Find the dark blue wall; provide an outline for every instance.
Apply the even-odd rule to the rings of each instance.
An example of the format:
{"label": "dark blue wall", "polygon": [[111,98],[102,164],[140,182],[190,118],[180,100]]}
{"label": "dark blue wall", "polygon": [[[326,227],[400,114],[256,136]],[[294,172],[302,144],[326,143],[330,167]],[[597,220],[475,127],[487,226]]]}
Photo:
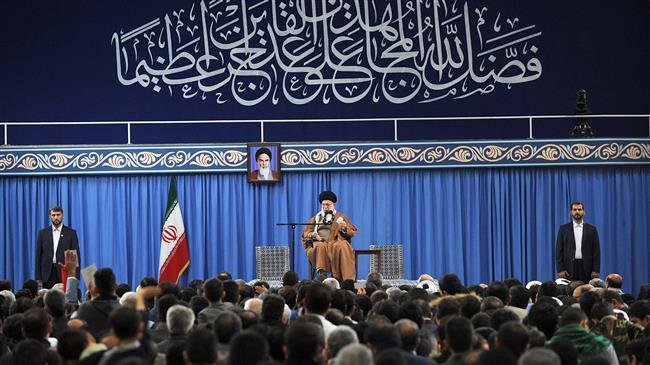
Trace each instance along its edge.
{"label": "dark blue wall", "polygon": [[[577,89],[587,89],[590,110],[597,114],[650,114],[648,59],[650,55],[650,3],[640,0],[620,4],[597,2],[572,2],[470,1],[466,2],[441,1],[438,14],[444,56],[444,40],[451,42],[451,60],[465,59],[456,68],[446,65],[440,74],[431,67],[438,61],[434,26],[425,26],[435,20],[434,9],[423,2],[419,18],[409,7],[414,3],[381,0],[362,2],[358,10],[352,1],[336,2],[335,6],[306,10],[309,16],[328,14],[328,48],[325,44],[324,21],[309,25],[296,35],[306,47],[296,51],[288,36],[273,31],[268,27],[286,28],[286,18],[293,15],[298,25],[305,23],[294,6],[272,9],[270,1],[246,2],[248,7],[241,10],[240,2],[206,3],[209,34],[229,46],[218,46],[210,40],[211,70],[221,67],[225,73],[202,81],[211,85],[229,78],[220,89],[184,99],[182,87],[188,86],[191,94],[197,90],[197,81],[166,86],[163,76],[142,71],[150,80],[145,88],[138,83],[126,86],[118,81],[116,46],[119,38],[123,79],[136,79],[135,64],[143,60],[147,66],[171,79],[196,77],[196,64],[186,72],[170,72],[167,46],[160,47],[169,32],[174,47],[173,58],[185,50],[197,58],[202,54],[204,37],[184,48],[193,39],[188,29],[201,33],[201,1],[135,1],[85,2],[68,0],[52,2],[30,1],[1,2],[0,9],[4,15],[0,36],[2,79],[0,90],[0,122],[26,121],[265,120],[391,118],[418,118],[466,116],[558,115],[571,114]],[[528,120],[424,122],[410,122],[399,125],[400,140],[528,137]],[[258,123],[217,125],[138,126],[132,130],[132,143],[238,142],[261,140]],[[390,140],[394,137],[392,122],[363,122],[350,127],[342,122],[320,125],[291,123],[266,125],[265,141]],[[9,144],[126,143],[125,126],[108,125],[100,127],[77,127],[33,130],[27,127],[11,126],[8,132]],[[542,72],[528,68],[520,80],[509,83],[492,76],[482,83],[469,76],[443,90],[411,86],[425,78],[442,83],[467,70],[471,56],[476,74],[482,61],[486,66],[482,73],[503,71],[503,77],[518,74],[516,67],[505,68],[506,62],[538,60]],[[602,120],[596,131],[600,137],[648,136],[648,119],[640,118],[621,122]],[[305,57],[293,65],[321,72],[317,87],[304,84],[317,78],[305,71],[282,71],[280,66],[289,62],[283,51],[302,57],[311,46],[319,56],[310,64]],[[553,138],[566,136],[571,120],[553,120],[535,124],[535,137]],[[293,77],[314,100],[303,105],[292,104],[282,88],[289,88]],[[148,48],[144,33],[129,39],[125,34],[158,18],[160,24],[146,32],[154,32],[152,48]],[[245,88],[248,84],[276,90],[249,107],[236,100],[235,95],[250,100],[265,92]],[[368,5],[368,21],[375,26],[384,22],[382,29],[366,33],[359,24],[366,19],[364,4]],[[236,43],[245,30],[258,32],[248,42],[249,49]],[[333,90],[356,97],[365,89],[370,91],[356,102],[334,95]],[[428,37],[421,49],[417,35],[418,23]],[[504,47],[486,55],[480,52],[494,46]],[[411,75],[418,65],[425,65],[417,78]],[[165,15],[170,19],[171,31],[165,32]],[[229,43],[218,37],[230,30]],[[335,27],[351,26],[346,31],[335,33]],[[461,53],[453,52],[457,35]],[[259,52],[245,62],[237,61],[254,52]],[[360,54],[347,60],[334,50],[349,55]],[[448,33],[447,25],[456,25],[456,33]],[[260,74],[273,75],[270,85]],[[391,38],[391,33],[402,29],[403,35]],[[401,102],[390,101],[388,96],[405,98]],[[186,59],[178,58],[175,67],[181,67]],[[478,30],[480,9],[484,22]],[[324,54],[328,54],[333,66],[327,64]],[[423,57],[433,45],[433,55]],[[479,89],[492,92],[468,94]],[[405,96],[416,88],[413,98]],[[288,95],[300,97],[299,90]],[[354,66],[366,71],[352,71]],[[395,91],[381,91],[394,86]]]}

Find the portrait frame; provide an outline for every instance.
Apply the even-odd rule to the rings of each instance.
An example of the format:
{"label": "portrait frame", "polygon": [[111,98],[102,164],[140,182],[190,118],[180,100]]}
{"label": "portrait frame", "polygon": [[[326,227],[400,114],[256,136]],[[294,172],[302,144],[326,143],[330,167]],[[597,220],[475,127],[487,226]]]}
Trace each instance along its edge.
{"label": "portrait frame", "polygon": [[[249,143],[247,146],[247,180],[249,183],[260,184],[270,184],[279,183],[282,178],[280,156],[281,158],[281,145],[278,143]],[[268,150],[271,154],[270,158],[268,162],[270,171],[270,179],[260,179],[259,169],[260,171],[260,164],[257,157],[264,155],[264,152],[257,156],[258,152],[264,149]]]}

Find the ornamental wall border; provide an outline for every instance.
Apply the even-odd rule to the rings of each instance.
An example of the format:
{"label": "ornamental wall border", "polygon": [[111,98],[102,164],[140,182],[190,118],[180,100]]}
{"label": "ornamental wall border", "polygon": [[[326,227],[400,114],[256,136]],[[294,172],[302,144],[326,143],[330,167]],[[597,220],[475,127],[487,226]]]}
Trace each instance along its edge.
{"label": "ornamental wall border", "polygon": [[[646,164],[650,163],[650,138],[629,139],[532,140],[429,142],[355,143],[282,144],[281,161],[282,172],[320,170],[399,169],[488,167]],[[219,173],[244,172],[247,168],[247,150],[245,144],[232,144],[202,145],[158,145],[23,147],[0,147],[0,176],[36,175],[80,175],[191,173]]]}

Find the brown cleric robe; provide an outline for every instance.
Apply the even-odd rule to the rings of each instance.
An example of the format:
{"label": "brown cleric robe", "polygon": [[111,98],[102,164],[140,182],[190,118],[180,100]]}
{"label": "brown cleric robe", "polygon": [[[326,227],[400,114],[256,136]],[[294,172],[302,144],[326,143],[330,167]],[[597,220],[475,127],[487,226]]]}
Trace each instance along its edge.
{"label": "brown cleric robe", "polygon": [[[334,217],[329,236],[325,241],[314,241],[312,247],[308,247],[307,241],[310,241],[310,236],[314,231],[315,225],[306,225],[302,234],[302,243],[310,263],[318,270],[322,269],[323,271],[331,272],[333,277],[343,280],[355,278],[355,270],[354,251],[349,241],[357,232],[357,227],[351,222],[347,216],[337,211]],[[347,232],[343,232],[338,221],[340,217],[347,225]],[[312,224],[316,223],[317,215],[310,219],[308,223]]]}

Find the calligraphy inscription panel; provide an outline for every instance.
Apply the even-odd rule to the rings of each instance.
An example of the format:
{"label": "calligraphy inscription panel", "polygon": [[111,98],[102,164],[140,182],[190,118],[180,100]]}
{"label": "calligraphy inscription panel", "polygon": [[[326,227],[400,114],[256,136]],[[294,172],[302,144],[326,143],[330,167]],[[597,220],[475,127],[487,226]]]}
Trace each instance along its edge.
{"label": "calligraphy inscription panel", "polygon": [[328,0],[204,0],[174,9],[166,9],[164,14],[152,14],[153,19],[133,29],[116,31],[110,39],[114,49],[117,79],[122,85],[143,87],[172,97],[220,104],[233,103],[244,106],[288,103],[293,105],[367,102],[399,104],[435,102],[444,99],[460,99],[493,92],[497,87],[509,91],[514,85],[531,82],[542,76],[539,42],[542,34],[535,24],[527,24],[512,14],[503,14],[499,9],[474,2],[435,0],[392,1]]}

